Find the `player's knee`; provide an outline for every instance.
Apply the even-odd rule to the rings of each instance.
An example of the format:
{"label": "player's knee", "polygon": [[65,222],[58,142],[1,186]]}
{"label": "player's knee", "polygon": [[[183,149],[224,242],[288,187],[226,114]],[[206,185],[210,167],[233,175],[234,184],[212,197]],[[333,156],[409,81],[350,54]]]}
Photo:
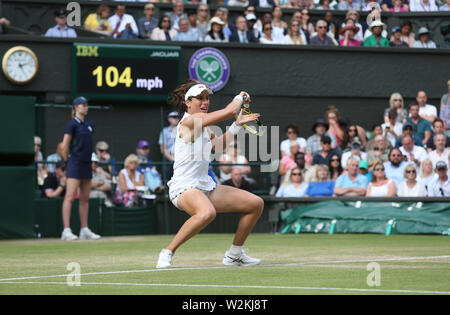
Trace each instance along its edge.
{"label": "player's knee", "polygon": [[207,209],[198,214],[200,220],[204,223],[208,223],[212,222],[215,218],[216,217],[216,213],[214,209]]}
{"label": "player's knee", "polygon": [[261,197],[257,196],[255,196],[254,205],[253,210],[259,215],[261,215],[263,211],[264,207],[264,201]]}

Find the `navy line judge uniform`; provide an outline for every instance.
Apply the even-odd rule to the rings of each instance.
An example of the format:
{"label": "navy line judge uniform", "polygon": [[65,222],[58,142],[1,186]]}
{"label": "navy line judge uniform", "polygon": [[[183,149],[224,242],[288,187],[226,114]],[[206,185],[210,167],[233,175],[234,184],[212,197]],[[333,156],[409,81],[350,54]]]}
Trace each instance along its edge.
{"label": "navy line judge uniform", "polygon": [[[92,179],[91,157],[93,152],[93,139],[94,129],[92,124],[89,120],[81,121],[78,117],[74,117],[67,125],[64,132],[66,134],[70,134],[72,138],[70,145],[70,152],[67,167],[67,178],[84,179]],[[79,97],[74,100],[73,105],[74,107],[81,104],[87,103],[87,99],[83,97]]]}

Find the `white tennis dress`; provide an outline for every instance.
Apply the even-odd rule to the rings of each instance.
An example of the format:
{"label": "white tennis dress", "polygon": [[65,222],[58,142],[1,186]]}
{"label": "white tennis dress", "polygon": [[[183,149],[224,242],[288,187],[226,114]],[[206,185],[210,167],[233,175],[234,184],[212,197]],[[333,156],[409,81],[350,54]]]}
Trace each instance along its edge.
{"label": "white tennis dress", "polygon": [[201,190],[205,192],[209,192],[215,188],[216,184],[212,178],[208,175],[208,171],[211,155],[212,145],[209,132],[206,127],[202,128],[202,135],[195,138],[193,142],[185,142],[180,136],[180,129],[181,123],[191,115],[186,112],[177,126],[176,137],[174,148],[174,171],[173,176],[168,183],[169,191],[169,197],[173,204],[178,208],[177,201],[178,197],[186,190],[193,187]]}

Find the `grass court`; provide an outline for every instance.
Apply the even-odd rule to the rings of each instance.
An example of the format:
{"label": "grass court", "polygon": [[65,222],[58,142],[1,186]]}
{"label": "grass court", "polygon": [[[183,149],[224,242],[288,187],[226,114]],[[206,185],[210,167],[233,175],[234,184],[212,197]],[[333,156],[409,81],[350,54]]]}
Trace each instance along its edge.
{"label": "grass court", "polygon": [[[252,234],[246,244],[250,256],[263,259],[261,265],[256,267],[224,267],[221,262],[224,254],[231,244],[233,234],[199,234],[181,247],[174,256],[172,269],[155,269],[159,251],[171,241],[172,235],[135,236],[131,237],[105,237],[98,241],[85,241],[63,242],[57,239],[23,240],[0,241],[0,294],[80,294],[227,295],[366,294],[450,294],[450,249],[448,236],[348,234],[304,234],[295,235],[265,234]],[[76,269],[67,270],[67,265],[73,262],[80,266],[80,286],[69,286],[67,280],[72,284],[77,280]],[[374,262],[379,265],[379,274],[373,267],[368,269],[368,264]]]}

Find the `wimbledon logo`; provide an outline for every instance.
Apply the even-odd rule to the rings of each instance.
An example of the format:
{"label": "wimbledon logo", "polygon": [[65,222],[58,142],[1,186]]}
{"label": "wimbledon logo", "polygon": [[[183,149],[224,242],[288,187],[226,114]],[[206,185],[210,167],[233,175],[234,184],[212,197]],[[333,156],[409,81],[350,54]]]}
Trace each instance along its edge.
{"label": "wimbledon logo", "polygon": [[230,72],[230,67],[229,62],[224,54],[215,48],[208,47],[195,51],[189,62],[189,73],[190,77],[207,85],[215,92],[223,88],[226,84],[229,78]]}

